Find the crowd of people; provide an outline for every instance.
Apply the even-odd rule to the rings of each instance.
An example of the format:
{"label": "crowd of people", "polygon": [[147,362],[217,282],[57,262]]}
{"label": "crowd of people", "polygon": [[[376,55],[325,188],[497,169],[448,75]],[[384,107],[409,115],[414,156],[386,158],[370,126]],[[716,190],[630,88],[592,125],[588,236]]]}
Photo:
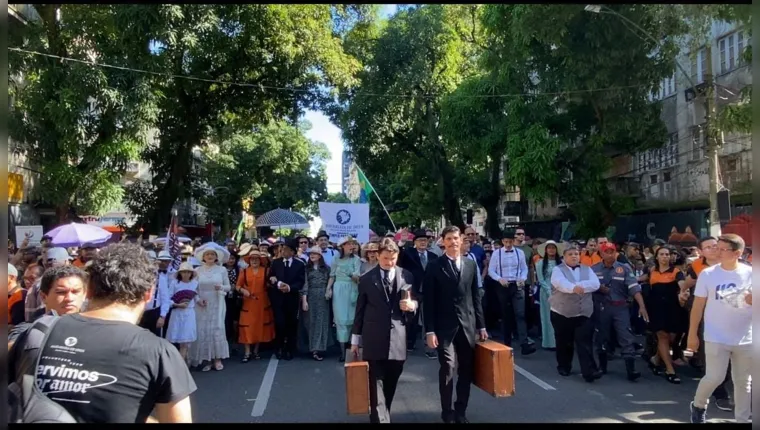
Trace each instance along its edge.
{"label": "crowd of people", "polygon": [[[467,226],[460,238],[459,229],[448,229],[449,236],[420,228],[405,242],[394,241],[391,235],[361,244],[349,235],[331,243],[327,233],[283,239],[255,239],[242,243],[191,242],[182,246],[180,268],[169,270],[174,257],[158,243],[99,245],[85,243],[78,249],[58,248],[44,241],[39,249],[22,245],[9,261],[8,284],[9,348],[22,341],[42,317],[65,316],[44,348],[41,360],[37,380],[42,391],[63,405],[77,422],[146,422],[152,412],[158,421],[182,422],[190,419],[188,395],[196,389],[188,369],[223,371],[223,361],[235,355],[243,362],[261,359],[261,347],[271,348],[278,359],[291,360],[300,353],[322,362],[337,342],[339,362],[360,344],[367,299],[360,288],[370,271],[384,285],[393,283],[409,294],[400,302],[406,348],[401,361],[423,340],[424,355],[441,363],[442,418],[447,422],[464,422],[468,391],[457,385],[457,401],[451,411],[453,372],[459,359],[459,379],[468,384],[466,345],[497,333],[497,339],[528,357],[540,348],[555,352],[559,375],[570,376],[574,355],[578,357],[582,377],[590,383],[602,377],[619,349],[629,381],[637,381],[636,361],[641,356],[649,370],[671,384],[680,383],[677,367],[690,365],[705,372],[691,408],[693,422],[704,422],[709,397],[715,397],[718,408],[735,411],[737,422],[750,421],[751,303],[751,251],[739,236],[704,237],[697,246],[679,247],[657,240],[649,246],[635,243],[614,244],[604,237],[568,242],[526,238],[525,228],[510,228],[491,241]],[[465,302],[474,315],[461,339],[455,334],[441,342],[439,315],[442,300],[460,303],[462,294],[442,299],[438,291],[447,280],[429,268],[448,264],[443,271],[459,279],[472,267],[474,295]],[[64,381],[53,372],[60,355],[76,346],[88,352],[66,360],[100,375],[99,390],[57,389]],[[390,400],[374,398],[371,421],[389,422]],[[132,412],[118,405],[125,397],[138,404]],[[401,367],[382,367],[382,375],[398,373]],[[99,403],[99,417],[82,404]],[[734,400],[725,387],[733,378]],[[21,372],[11,364],[11,382]],[[142,383],[129,385],[122,381],[136,378]],[[377,383],[377,366],[369,375]],[[397,264],[402,275],[392,275]]]}

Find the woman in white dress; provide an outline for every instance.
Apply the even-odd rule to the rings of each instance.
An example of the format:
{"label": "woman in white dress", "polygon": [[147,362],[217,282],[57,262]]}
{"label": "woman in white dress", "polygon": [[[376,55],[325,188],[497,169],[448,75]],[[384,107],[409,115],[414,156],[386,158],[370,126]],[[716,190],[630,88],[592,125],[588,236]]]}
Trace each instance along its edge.
{"label": "woman in white dress", "polygon": [[229,257],[229,251],[213,243],[209,243],[200,247],[196,251],[195,256],[202,264],[196,271],[198,279],[199,306],[196,310],[197,332],[197,341],[190,347],[190,361],[192,366],[196,366],[206,363],[202,370],[206,372],[212,369],[211,361],[214,369],[220,372],[223,368],[222,359],[229,358],[229,345],[226,338],[225,321],[226,308],[225,299],[226,293],[231,289],[227,271],[222,265]]}
{"label": "woman in white dress", "polygon": [[[172,343],[179,344],[181,357],[187,361],[189,347],[197,338],[195,304],[200,300],[197,294],[198,286],[198,277],[190,263],[184,262],[176,273],[171,275],[172,277],[169,287],[170,295],[172,299],[172,316],[169,320],[166,339]],[[176,294],[182,291],[186,291],[193,292],[183,298]],[[196,293],[193,298],[189,298],[192,293]]]}

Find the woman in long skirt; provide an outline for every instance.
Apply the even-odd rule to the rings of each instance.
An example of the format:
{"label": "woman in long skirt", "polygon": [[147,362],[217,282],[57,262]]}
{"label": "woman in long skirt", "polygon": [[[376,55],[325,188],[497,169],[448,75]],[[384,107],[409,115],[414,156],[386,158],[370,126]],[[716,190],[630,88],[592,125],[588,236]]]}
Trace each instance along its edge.
{"label": "woman in long skirt", "polygon": [[[242,305],[239,315],[239,336],[238,340],[244,347],[243,363],[247,363],[250,359],[259,360],[259,344],[273,341],[275,334],[273,312],[266,289],[266,269],[261,266],[260,261],[261,253],[247,246],[241,253],[247,263],[247,267],[241,271],[237,281],[236,289],[242,297]],[[255,346],[252,354],[251,345]]]}
{"label": "woman in long skirt", "polygon": [[551,309],[549,299],[552,291],[551,276],[553,268],[561,264],[560,252],[557,243],[551,240],[539,246],[538,253],[542,258],[536,262],[536,274],[538,279],[540,291],[540,312],[542,335],[542,348],[552,350],[556,348],[555,335],[553,326],[550,319]]}
{"label": "woman in long skirt", "polygon": [[199,301],[196,310],[198,340],[190,348],[190,357],[191,365],[196,366],[203,363],[207,363],[201,370],[205,372],[214,369],[218,371],[223,370],[222,359],[229,358],[229,345],[226,337],[225,324],[225,316],[226,308],[225,297],[230,288],[229,279],[227,271],[222,265],[229,257],[228,250],[212,243],[200,247],[196,252],[196,256],[203,264],[197,268],[199,287]]}
{"label": "woman in long skirt", "polygon": [[327,292],[327,297],[332,297],[333,313],[337,331],[337,339],[341,346],[341,354],[339,360],[344,362],[354,320],[356,304],[358,297],[358,285],[361,261],[354,253],[356,242],[351,236],[347,236],[337,244],[340,251],[340,258],[332,260],[331,269]]}
{"label": "woman in long skirt", "polygon": [[327,299],[327,288],[330,277],[330,268],[326,266],[320,247],[316,246],[309,250],[309,258],[306,269],[306,282],[302,292],[302,310],[308,317],[306,324],[308,336],[309,349],[314,360],[323,361],[323,354],[326,350],[329,342],[331,325],[329,303]]}

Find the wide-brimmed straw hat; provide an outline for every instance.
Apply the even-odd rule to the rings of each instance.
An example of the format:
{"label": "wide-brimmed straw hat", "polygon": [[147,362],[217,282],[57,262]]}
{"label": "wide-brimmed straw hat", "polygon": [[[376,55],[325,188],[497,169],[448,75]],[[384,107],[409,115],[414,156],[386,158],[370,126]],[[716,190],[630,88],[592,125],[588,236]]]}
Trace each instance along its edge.
{"label": "wide-brimmed straw hat", "polygon": [[317,254],[322,255],[322,251],[321,247],[317,245],[318,246],[314,246],[308,249],[307,254]]}
{"label": "wide-brimmed straw hat", "polygon": [[244,243],[246,244],[241,245],[237,255],[241,257],[243,257],[249,255],[254,248],[252,244],[248,243]]}
{"label": "wide-brimmed straw hat", "polygon": [[347,243],[357,243],[356,239],[355,239],[351,236],[350,235],[343,237],[338,243],[338,247],[340,248]]}
{"label": "wide-brimmed straw hat", "polygon": [[552,240],[548,240],[548,241],[542,244],[537,247],[537,251],[541,258],[543,258],[545,254],[546,247],[549,245],[554,245],[557,249],[558,255],[562,255],[567,246],[565,243],[559,243],[559,244]]}

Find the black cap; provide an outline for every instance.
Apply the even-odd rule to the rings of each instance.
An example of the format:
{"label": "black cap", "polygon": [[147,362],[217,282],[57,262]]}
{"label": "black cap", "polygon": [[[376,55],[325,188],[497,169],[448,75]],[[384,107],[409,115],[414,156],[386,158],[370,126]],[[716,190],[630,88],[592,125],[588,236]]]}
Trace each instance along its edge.
{"label": "black cap", "polygon": [[427,239],[427,235],[426,230],[422,229],[418,229],[413,232],[413,233],[415,240],[422,238],[423,238]]}
{"label": "black cap", "polygon": [[292,250],[294,251],[298,250],[299,246],[299,242],[297,238],[293,238],[295,239],[291,239],[284,242],[283,245],[288,247]]}
{"label": "black cap", "polygon": [[329,235],[323,230],[318,233],[316,237],[317,240],[323,237],[327,238],[329,241]]}

